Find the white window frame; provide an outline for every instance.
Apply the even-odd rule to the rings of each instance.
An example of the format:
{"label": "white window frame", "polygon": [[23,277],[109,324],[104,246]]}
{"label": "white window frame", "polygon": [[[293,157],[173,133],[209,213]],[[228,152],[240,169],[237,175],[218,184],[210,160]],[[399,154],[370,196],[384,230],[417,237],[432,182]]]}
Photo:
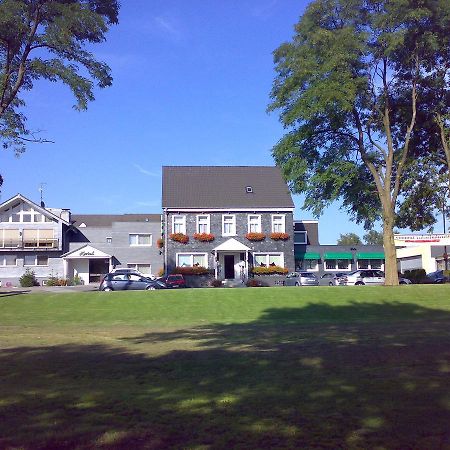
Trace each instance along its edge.
{"label": "white window frame", "polygon": [[[223,214],[222,217],[222,236],[236,236],[236,215],[234,214]],[[231,217],[232,219],[231,224],[232,222],[232,229],[230,233],[225,233],[225,218],[227,217]]]}
{"label": "white window frame", "polygon": [[[311,268],[299,268],[298,270],[302,271],[311,272],[318,272],[319,270],[319,262],[317,259],[315,260],[310,259],[312,260],[307,259],[301,260],[297,259],[296,262],[299,261],[303,261],[314,262],[315,264],[315,266]],[[297,272],[297,263],[295,267],[295,268]]]}
{"label": "white window frame", "polygon": [[282,252],[256,252],[252,254],[253,259],[253,263],[254,267],[260,267],[256,265],[256,256],[261,256],[265,255],[266,259],[265,267],[270,267],[269,262],[270,258],[268,257],[273,256],[281,256],[281,259],[282,263],[281,267],[285,268],[284,253]]}
{"label": "white window frame", "polygon": [[[324,270],[327,271],[336,271],[343,272],[348,271],[349,273],[352,269],[352,261],[349,259],[342,260],[340,259],[325,259],[324,262]],[[347,268],[343,269],[338,267],[339,264],[338,261],[347,261]],[[335,263],[334,268],[328,268],[327,265],[327,261],[335,261]]]}
{"label": "white window frame", "polygon": [[[261,215],[253,214],[248,214],[248,233],[254,232],[259,233],[263,232],[262,231],[261,220]],[[251,218],[257,218],[257,230],[251,231]]]}
{"label": "white window frame", "polygon": [[[132,247],[150,247],[152,246],[153,238],[151,233],[129,233],[129,246]],[[150,243],[148,244],[139,244],[139,236],[149,236],[150,238]],[[137,243],[131,243],[131,236],[137,236]]]}
{"label": "white window frame", "polygon": [[[4,255],[0,256],[0,267],[17,267],[18,263],[17,265],[18,258],[17,255],[6,254],[2,254]],[[7,256],[11,256],[15,257],[15,264],[6,264],[6,258]]]}
{"label": "white window frame", "polygon": [[112,237],[108,236],[107,238],[106,236],[106,243],[108,244],[112,244]]}
{"label": "white window frame", "polygon": [[130,268],[136,270],[140,272],[145,276],[147,273],[142,272],[137,268],[140,266],[148,266],[149,268],[148,276],[152,274],[151,267],[152,267],[151,264],[143,263],[127,263],[127,268]]}
{"label": "white window frame", "polygon": [[[272,214],[271,217],[271,228],[273,233],[278,232],[285,233],[286,231],[286,215],[284,214]],[[282,225],[281,230],[275,230],[275,225],[279,225],[281,224]],[[277,218],[281,218],[281,220],[277,220]]]}
{"label": "white window frame", "polygon": [[[186,234],[186,216],[184,215],[179,215],[177,214],[172,216],[172,233],[174,234],[179,233]],[[175,231],[175,219],[177,219],[179,218],[183,219],[180,221],[183,223],[180,223],[181,227],[180,231]]]}
{"label": "white window frame", "polygon": [[[209,234],[210,232],[210,215],[208,214],[201,214],[196,216],[196,233],[202,234],[200,233],[205,233]],[[200,218],[206,218],[206,230],[208,231],[201,232],[200,229]]]}
{"label": "white window frame", "polygon": [[[46,255],[39,255],[35,254],[37,255],[24,255],[24,267],[48,267],[49,265],[49,257]],[[25,261],[25,256],[34,256],[34,264],[26,264]],[[47,264],[37,264],[38,255],[39,256],[48,258],[47,259]]]}
{"label": "white window frame", "polygon": [[[307,244],[307,231],[301,230],[303,231],[295,231],[294,229],[294,245],[297,244],[301,245],[303,244]],[[296,239],[296,235],[301,235],[299,234],[303,234],[304,238],[304,241],[302,242],[297,241]]]}
{"label": "white window frame", "polygon": [[[360,270],[379,270],[384,271],[384,259],[376,258],[372,258],[374,259],[358,260],[357,261],[357,269]],[[372,261],[381,261],[380,267],[372,267]],[[367,267],[360,267],[360,261],[368,261],[368,263]]]}
{"label": "white window frame", "polygon": [[175,262],[176,260],[176,266],[179,267],[179,257],[180,255],[185,256],[190,256],[190,261],[191,265],[185,267],[194,267],[193,264],[193,259],[194,255],[200,255],[204,256],[206,262],[206,266],[200,266],[203,267],[208,268],[208,253],[202,252],[179,252],[181,253],[176,253],[176,257]]}

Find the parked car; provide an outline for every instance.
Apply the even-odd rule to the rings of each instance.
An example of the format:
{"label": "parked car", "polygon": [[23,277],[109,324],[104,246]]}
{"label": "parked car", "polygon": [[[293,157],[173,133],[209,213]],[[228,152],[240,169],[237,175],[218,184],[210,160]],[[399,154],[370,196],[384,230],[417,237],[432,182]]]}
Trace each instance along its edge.
{"label": "parked car", "polygon": [[412,284],[412,281],[407,278],[403,277],[399,277],[399,284],[405,285],[409,285]]}
{"label": "parked car", "polygon": [[129,268],[116,268],[111,270],[111,273],[133,274],[136,274],[154,280],[157,278],[154,275],[150,274],[145,274],[135,269]]}
{"label": "parked car", "polygon": [[184,278],[182,274],[173,274],[163,277],[157,279],[161,281],[168,287],[166,288],[186,288],[186,283]]}
{"label": "parked car", "polygon": [[335,273],[326,273],[321,276],[319,282],[320,285],[333,286],[335,286],[339,285],[339,279],[343,276],[347,274],[343,272],[337,272]]}
{"label": "parked car", "polygon": [[430,282],[436,284],[440,284],[444,283],[448,281],[448,279],[444,274],[443,270],[439,270],[430,273],[426,275],[426,276],[429,281]]}
{"label": "parked car", "polygon": [[134,290],[150,290],[163,289],[167,287],[162,281],[152,279],[133,273],[128,273],[112,272],[104,276],[99,286],[99,290],[104,291]]}
{"label": "parked car", "polygon": [[306,272],[293,272],[286,275],[285,286],[319,286],[319,281],[314,273]]}
{"label": "parked car", "polygon": [[344,285],[381,285],[385,283],[385,279],[383,271],[376,270],[363,269],[359,270],[353,271],[339,278],[339,284]]}

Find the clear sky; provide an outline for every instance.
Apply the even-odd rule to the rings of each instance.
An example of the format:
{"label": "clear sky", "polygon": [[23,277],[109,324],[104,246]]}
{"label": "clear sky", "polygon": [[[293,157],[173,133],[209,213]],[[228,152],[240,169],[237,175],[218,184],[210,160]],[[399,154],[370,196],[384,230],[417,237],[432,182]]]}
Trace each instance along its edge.
{"label": "clear sky", "polygon": [[[39,185],[44,182],[44,199],[47,206],[69,208],[74,213],[159,213],[161,209],[161,165],[274,165],[270,150],[283,134],[276,112],[268,116],[266,109],[274,73],[272,51],[293,36],[293,28],[308,2],[288,0],[152,0],[122,0],[119,25],[112,28],[105,43],[93,47],[96,56],[111,65],[114,80],[113,87],[96,91],[96,101],[90,104],[87,112],[78,113],[71,107],[75,102],[69,89],[63,85],[37,81],[34,90],[25,95],[29,129],[42,130],[41,135],[56,142],[51,144],[30,145],[25,153],[18,159],[9,151],[2,151],[0,172],[4,178],[1,196],[3,201],[19,192],[34,201],[39,201]],[[320,219],[320,240],[322,244],[335,243],[340,233],[355,232],[362,236],[364,231],[336,206],[328,209]],[[302,210],[301,197],[295,196],[295,219],[312,219],[311,213]]]}

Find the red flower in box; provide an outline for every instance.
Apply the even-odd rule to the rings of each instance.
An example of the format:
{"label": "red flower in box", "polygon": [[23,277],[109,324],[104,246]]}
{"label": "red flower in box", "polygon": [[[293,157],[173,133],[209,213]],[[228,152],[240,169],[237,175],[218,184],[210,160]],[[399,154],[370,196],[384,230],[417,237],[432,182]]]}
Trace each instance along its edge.
{"label": "red flower in box", "polygon": [[195,233],[193,236],[196,240],[204,242],[210,242],[214,240],[215,238],[216,237],[212,234],[206,233]]}
{"label": "red flower in box", "polygon": [[157,240],[157,247],[161,249],[164,247],[164,239],[161,238]]}
{"label": "red flower in box", "polygon": [[183,244],[187,244],[189,241],[189,237],[186,235],[182,233],[173,233],[169,236],[171,240],[182,243]]}
{"label": "red flower in box", "polygon": [[267,236],[263,233],[253,232],[249,233],[248,232],[245,236],[248,240],[253,241],[263,241],[266,237]]}
{"label": "red flower in box", "polygon": [[269,236],[274,240],[284,240],[284,241],[289,239],[290,237],[288,233],[274,232]]}

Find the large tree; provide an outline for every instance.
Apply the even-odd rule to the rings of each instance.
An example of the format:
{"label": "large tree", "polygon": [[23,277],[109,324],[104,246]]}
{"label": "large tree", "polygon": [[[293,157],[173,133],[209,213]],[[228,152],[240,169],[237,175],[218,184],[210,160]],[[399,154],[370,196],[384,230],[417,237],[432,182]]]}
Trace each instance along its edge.
{"label": "large tree", "polygon": [[345,234],[340,234],[339,239],[338,237],[337,244],[340,245],[358,245],[362,244],[362,242],[360,238],[357,234],[353,233],[343,233]]}
{"label": "large tree", "polygon": [[112,80],[109,67],[104,63],[96,59],[86,46],[104,41],[110,25],[118,23],[119,4],[117,0],[0,0],[0,140],[4,148],[11,148],[17,153],[24,151],[27,141],[40,142],[45,140],[28,129],[24,109],[25,104],[19,93],[32,89],[35,81],[39,79],[45,79],[53,82],[59,81],[67,85],[72,91],[76,99],[75,109],[82,110],[87,108],[88,102],[94,99],[93,87],[95,83],[100,87],[111,86]]}
{"label": "large tree", "polygon": [[[408,193],[402,189],[405,178],[412,173],[406,170],[409,159],[410,142],[417,124],[418,98],[418,86],[425,70],[425,54],[430,44],[439,52],[439,43],[435,33],[443,11],[448,9],[448,0],[321,0],[316,0],[311,3],[295,28],[293,40],[280,46],[275,52],[276,76],[271,94],[272,102],[268,110],[280,110],[280,121],[289,131],[272,150],[276,163],[281,166],[292,190],[306,194],[305,207],[317,215],[329,204],[340,199],[344,207],[357,222],[363,222],[367,229],[377,220],[382,219],[386,262],[386,285],[398,285],[398,279],[393,231],[399,205]],[[401,115],[396,113],[397,103],[406,99]],[[427,32],[415,32],[420,27]]]}

